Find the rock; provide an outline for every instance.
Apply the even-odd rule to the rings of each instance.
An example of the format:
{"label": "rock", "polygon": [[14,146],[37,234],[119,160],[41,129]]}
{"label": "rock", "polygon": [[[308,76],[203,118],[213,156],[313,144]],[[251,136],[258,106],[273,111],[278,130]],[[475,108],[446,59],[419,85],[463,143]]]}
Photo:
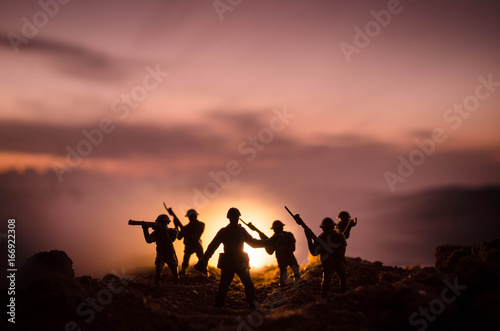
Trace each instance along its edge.
{"label": "rock", "polygon": [[80,283],[75,279],[72,265],[72,261],[64,251],[55,250],[48,252],[41,252],[34,255],[27,260],[22,266],[19,271],[20,291],[19,295],[20,299],[19,309],[24,318],[29,319],[64,317],[68,317],[75,313],[77,303],[81,300],[84,295],[83,289]]}
{"label": "rock", "polygon": [[449,273],[453,271],[454,266],[462,256],[463,257],[473,253],[471,251],[472,246],[443,245],[442,245],[437,247],[436,246],[435,256],[436,260],[435,264],[435,268],[442,272]]}
{"label": "rock", "polygon": [[482,262],[494,271],[500,271],[500,239],[495,240],[487,242],[483,242],[473,246],[472,249],[472,254],[478,258]]}
{"label": "rock", "polygon": [[53,250],[49,252],[40,252],[27,259],[25,263],[21,267],[19,271],[19,279],[21,287],[27,287],[32,282],[40,278],[53,276],[60,277],[67,279],[74,279],[75,274],[72,266],[73,262],[64,251]]}
{"label": "rock", "polygon": [[379,274],[379,282],[387,282],[391,283],[399,281],[403,278],[402,277],[400,274],[393,272],[385,271]]}

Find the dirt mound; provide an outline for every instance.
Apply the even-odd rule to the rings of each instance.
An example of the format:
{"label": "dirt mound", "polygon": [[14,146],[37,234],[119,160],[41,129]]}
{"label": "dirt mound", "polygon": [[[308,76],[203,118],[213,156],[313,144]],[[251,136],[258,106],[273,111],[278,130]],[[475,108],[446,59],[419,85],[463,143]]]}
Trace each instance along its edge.
{"label": "dirt mound", "polygon": [[371,262],[356,258],[347,258],[349,291],[340,294],[337,279],[328,298],[321,300],[320,293],[322,271],[320,261],[316,259],[301,267],[301,280],[295,284],[291,276],[287,287],[278,287],[278,268],[273,266],[251,271],[260,305],[256,310],[248,310],[243,287],[237,276],[231,286],[224,309],[212,307],[220,276],[219,269],[210,268],[208,278],[193,269],[180,278],[179,285],[173,285],[171,276],[166,270],[160,285],[154,285],[153,269],[128,275],[124,272],[106,275],[101,280],[85,276],[76,278],[64,276],[34,281],[27,290],[17,293],[17,302],[23,302],[16,327],[20,329],[55,330],[157,330],[161,328],[172,330],[306,330],[310,329],[353,330],[429,330],[482,328],[486,330],[498,325],[500,286],[497,264],[498,241],[467,247],[437,247],[436,256],[447,263],[444,268],[414,266],[406,268],[385,266],[380,262]]}

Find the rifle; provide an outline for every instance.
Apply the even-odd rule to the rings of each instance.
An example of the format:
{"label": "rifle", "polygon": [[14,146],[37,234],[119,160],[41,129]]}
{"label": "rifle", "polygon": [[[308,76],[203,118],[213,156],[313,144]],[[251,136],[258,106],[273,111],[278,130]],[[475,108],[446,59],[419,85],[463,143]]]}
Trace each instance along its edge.
{"label": "rifle", "polygon": [[178,218],[173,211],[172,208],[167,208],[166,204],[163,201],[163,204],[168,213],[173,217],[174,226],[178,232],[182,231],[184,227]]}
{"label": "rifle", "polygon": [[261,231],[250,222],[246,223],[243,219],[239,218],[240,221],[244,224],[250,229],[257,232],[259,234],[260,238],[265,240],[269,239],[269,237]]}
{"label": "rifle", "polygon": [[[247,223],[241,218],[238,219],[250,229],[257,232],[262,240],[268,240],[269,238],[266,234],[261,231],[250,222]],[[266,252],[270,255],[274,253],[274,251],[273,247],[266,246],[265,248]]]}
{"label": "rifle", "polygon": [[138,225],[142,226],[146,225],[147,227],[158,228],[159,228],[164,226],[157,222],[155,222],[139,221],[133,220],[129,220],[128,223],[128,225]]}
{"label": "rifle", "polygon": [[297,219],[294,214],[285,206],[285,208],[294,219],[298,225],[302,226],[309,234],[312,238],[314,240],[324,249],[330,254],[333,253],[332,247],[335,247],[336,244],[332,245],[328,245],[324,240],[319,239],[300,217],[297,213]]}

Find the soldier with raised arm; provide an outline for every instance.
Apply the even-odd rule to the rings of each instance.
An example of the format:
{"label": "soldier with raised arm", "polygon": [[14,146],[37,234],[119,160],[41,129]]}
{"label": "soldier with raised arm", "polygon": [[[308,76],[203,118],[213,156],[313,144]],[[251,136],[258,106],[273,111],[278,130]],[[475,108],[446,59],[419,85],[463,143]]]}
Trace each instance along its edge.
{"label": "soldier with raised arm", "polygon": [[230,285],[236,273],[244,285],[247,302],[252,309],[255,308],[256,296],[253,282],[250,275],[249,257],[243,250],[244,243],[249,244],[253,248],[269,246],[275,244],[276,239],[261,240],[253,238],[238,222],[241,214],[238,209],[233,207],[228,210],[227,214],[230,224],[224,228],[220,229],[208,247],[203,257],[195,266],[197,270],[206,274],[208,261],[220,245],[223,244],[224,252],[220,254],[217,267],[221,269],[221,277],[218,291],[215,300],[214,307],[219,307],[223,306]]}
{"label": "soldier with raised arm", "polygon": [[339,222],[335,227],[335,230],[340,233],[344,234],[344,235],[347,240],[350,236],[350,234],[351,228],[357,225],[357,218],[351,218],[350,214],[346,211],[341,211],[338,216]]}

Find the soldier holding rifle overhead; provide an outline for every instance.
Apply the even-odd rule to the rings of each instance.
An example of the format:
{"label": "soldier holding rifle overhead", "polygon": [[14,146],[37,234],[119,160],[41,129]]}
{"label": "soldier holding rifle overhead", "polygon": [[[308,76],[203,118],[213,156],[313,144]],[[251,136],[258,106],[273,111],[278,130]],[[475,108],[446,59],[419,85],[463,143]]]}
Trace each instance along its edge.
{"label": "soldier holding rifle overhead", "polygon": [[[276,237],[277,241],[275,245],[266,247],[266,251],[270,256],[275,252],[280,272],[280,286],[285,286],[287,278],[287,266],[291,267],[295,277],[295,282],[298,282],[300,278],[299,266],[293,253],[294,253],[296,247],[295,243],[296,241],[293,234],[283,229],[285,224],[278,220],[273,222],[271,229],[274,230],[274,234],[271,239]],[[266,235],[255,227],[251,222],[246,223],[241,219],[240,220],[252,230],[257,232],[261,239],[269,239]]]}
{"label": "soldier holding rifle overhead", "polygon": [[299,214],[294,215],[285,207],[299,225],[303,226],[308,243],[309,252],[314,256],[320,254],[323,270],[323,276],[321,294],[323,298],[327,297],[334,272],[339,277],[340,287],[342,292],[347,291],[347,278],[345,262],[345,254],[347,243],[344,235],[335,231],[335,222],[330,218],[326,218],[322,220],[320,227],[322,228],[323,232],[317,237],[309,227],[304,223]]}
{"label": "soldier holding rifle overhead", "polygon": [[184,239],[184,245],[185,245],[183,261],[182,262],[182,268],[180,272],[181,276],[185,274],[189,265],[189,259],[194,252],[198,258],[198,260],[202,258],[203,254],[203,250],[201,238],[205,228],[205,223],[199,221],[197,217],[199,215],[195,209],[190,209],[187,211],[185,216],[189,218],[189,223],[183,226],[171,208],[167,208],[165,204],[164,205],[168,212],[174,219],[174,223],[176,228],[179,232],[178,237],[179,240]]}

